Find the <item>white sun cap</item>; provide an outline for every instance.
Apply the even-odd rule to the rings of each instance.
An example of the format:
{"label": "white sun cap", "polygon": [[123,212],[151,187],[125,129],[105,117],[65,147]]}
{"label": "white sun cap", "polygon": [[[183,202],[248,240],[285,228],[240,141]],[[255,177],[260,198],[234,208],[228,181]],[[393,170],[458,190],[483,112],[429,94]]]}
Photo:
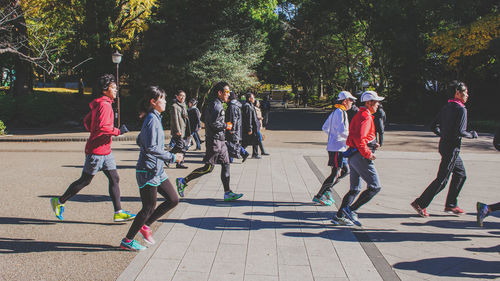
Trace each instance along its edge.
{"label": "white sun cap", "polygon": [[377,93],[374,91],[367,91],[363,93],[361,97],[361,102],[364,102],[372,100],[379,101],[381,101],[385,99],[384,97],[379,97]]}
{"label": "white sun cap", "polygon": [[337,99],[338,101],[348,99],[356,100],[357,98],[354,97],[350,92],[346,91],[341,91],[338,96]]}

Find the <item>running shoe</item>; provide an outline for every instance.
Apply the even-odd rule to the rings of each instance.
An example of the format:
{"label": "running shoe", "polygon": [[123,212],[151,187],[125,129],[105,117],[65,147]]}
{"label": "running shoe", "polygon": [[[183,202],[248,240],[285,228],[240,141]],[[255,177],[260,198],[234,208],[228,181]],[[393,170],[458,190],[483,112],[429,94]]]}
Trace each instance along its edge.
{"label": "running shoe", "polygon": [[489,214],[489,212],[488,205],[480,202],[477,202],[476,206],[477,208],[477,222],[480,227],[483,227],[483,221]]}
{"label": "running shoe", "polygon": [[412,202],[411,205],[417,212],[421,217],[428,217],[430,216],[428,212],[427,213],[426,208],[421,208],[416,201],[416,200]]}
{"label": "running shoe", "polygon": [[453,207],[445,207],[444,211],[448,213],[456,214],[459,215],[464,214],[464,210],[460,208],[457,206]]}
{"label": "running shoe", "polygon": [[242,197],[244,195],[241,193],[236,193],[229,191],[230,192],[225,192],[224,197],[224,201],[233,201],[238,199]]}
{"label": "running shoe", "polygon": [[324,194],[323,196],[320,197],[322,198],[316,198],[318,197],[314,196],[312,201],[320,204],[324,206],[330,206],[334,203],[328,199]]}
{"label": "running shoe", "polygon": [[131,240],[128,242],[127,243],[125,238],[121,240],[120,247],[121,248],[126,250],[135,251],[142,251],[146,250],[146,247],[142,246],[139,242],[135,240]]}
{"label": "running shoe", "polygon": [[331,222],[335,225],[346,226],[352,226],[354,225],[353,222],[346,217],[337,217],[336,215],[332,218]]}
{"label": "running shoe", "polygon": [[184,190],[187,184],[184,178],[179,177],[179,178],[176,179],[176,184],[178,193],[180,197],[184,197]]}
{"label": "running shoe", "polygon": [[358,226],[362,226],[361,222],[359,221],[357,213],[354,213],[356,212],[350,210],[349,207],[345,207],[347,208],[342,209],[342,213],[351,221],[356,225]]}
{"label": "running shoe", "polygon": [[153,237],[152,236],[152,231],[149,226],[143,225],[141,229],[139,231],[143,238],[145,242],[152,245],[155,244],[155,241]]}
{"label": "running shoe", "polygon": [[51,205],[56,217],[60,220],[62,221],[63,219],[64,205],[59,203],[59,197],[52,197],[50,200]]}
{"label": "running shoe", "polygon": [[326,191],[326,195],[328,199],[333,203],[331,204],[335,203],[335,201],[333,197],[333,195],[331,191]]}
{"label": "running shoe", "polygon": [[127,211],[123,211],[123,210],[118,213],[115,213],[114,216],[114,221],[116,222],[120,222],[125,221],[132,220],[135,218],[136,214],[133,214]]}

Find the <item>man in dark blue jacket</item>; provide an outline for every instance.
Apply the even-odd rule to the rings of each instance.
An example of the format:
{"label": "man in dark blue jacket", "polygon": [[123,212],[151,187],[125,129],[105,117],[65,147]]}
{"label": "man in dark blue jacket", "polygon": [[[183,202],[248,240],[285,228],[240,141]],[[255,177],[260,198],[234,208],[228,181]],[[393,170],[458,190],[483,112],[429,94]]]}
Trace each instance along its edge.
{"label": "man in dark blue jacket", "polygon": [[446,187],[449,178],[453,173],[447,197],[444,211],[449,213],[462,214],[465,212],[457,206],[457,198],[466,180],[466,172],[462,161],[459,155],[462,137],[471,139],[479,137],[475,131],[466,132],[467,118],[467,112],[465,105],[468,99],[468,90],[466,86],[462,81],[455,84],[455,94],[440,111],[431,126],[432,131],[440,137],[439,148],[439,152],[442,157],[437,176],[434,180],[419,197],[412,202],[411,205],[421,217],[428,217],[429,215],[426,209],[436,195]]}
{"label": "man in dark blue jacket", "polygon": [[205,165],[195,170],[184,178],[177,178],[176,183],[179,194],[182,198],[184,195],[184,190],[188,182],[213,171],[215,164],[219,164],[222,166],[221,173],[221,178],[225,192],[224,197],[224,201],[232,201],[238,199],[244,195],[233,193],[230,189],[230,180],[229,159],[228,150],[225,141],[225,130],[232,130],[232,123],[225,123],[225,114],[223,104],[228,101],[230,91],[228,83],[224,82],[219,82],[214,87],[211,94],[216,96],[215,100],[209,103],[204,112],[204,118],[206,133],[206,153],[204,159]]}

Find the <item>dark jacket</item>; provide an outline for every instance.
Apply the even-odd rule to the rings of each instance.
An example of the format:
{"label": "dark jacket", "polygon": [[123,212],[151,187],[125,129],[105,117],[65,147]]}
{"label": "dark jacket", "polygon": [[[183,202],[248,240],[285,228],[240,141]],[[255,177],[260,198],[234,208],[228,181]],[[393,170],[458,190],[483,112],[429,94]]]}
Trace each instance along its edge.
{"label": "dark jacket", "polygon": [[494,136],[493,143],[494,147],[499,151],[500,151],[500,126],[496,131]]}
{"label": "dark jacket", "polygon": [[382,107],[380,105],[377,110],[373,115],[374,117],[375,131],[378,133],[383,134],[384,132],[386,121],[386,114]]}
{"label": "dark jacket", "polygon": [[431,129],[436,135],[440,136],[440,145],[445,145],[448,147],[453,147],[460,148],[462,136],[471,139],[473,138],[473,134],[466,131],[467,119],[467,112],[466,108],[462,105],[456,102],[450,100],[447,104],[442,107],[440,111],[431,125]]}
{"label": "dark jacket", "polygon": [[[258,144],[258,125],[259,121],[257,117],[254,105],[247,101],[242,107],[242,142],[243,146]],[[251,131],[251,136],[247,133]]]}
{"label": "dark jacket", "polygon": [[226,122],[230,122],[234,125],[230,131],[226,131],[226,139],[231,142],[241,141],[242,113],[241,109],[242,105],[238,100],[235,99],[230,101],[226,110],[226,114],[225,119]]}
{"label": "dark jacket", "polygon": [[224,141],[225,139],[225,134],[224,132],[226,128],[225,119],[225,114],[223,106],[221,101],[217,98],[212,102],[205,108],[204,115],[204,120],[206,127],[206,135],[207,141],[219,140]]}
{"label": "dark jacket", "polygon": [[199,131],[201,127],[201,122],[200,118],[201,114],[199,110],[196,106],[192,106],[192,107],[188,109],[188,114],[191,132],[192,133]]}

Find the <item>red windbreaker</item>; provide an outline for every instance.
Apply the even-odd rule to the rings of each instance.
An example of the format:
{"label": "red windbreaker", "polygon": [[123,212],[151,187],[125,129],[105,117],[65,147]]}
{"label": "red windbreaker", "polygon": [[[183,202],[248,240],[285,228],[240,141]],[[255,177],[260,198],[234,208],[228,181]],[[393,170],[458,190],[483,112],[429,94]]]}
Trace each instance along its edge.
{"label": "red windbreaker", "polygon": [[372,153],[367,144],[372,141],[376,138],[375,133],[374,117],[366,107],[360,107],[359,111],[353,118],[350,124],[349,133],[346,143],[349,147],[353,148],[357,148],[360,154],[365,158],[370,159],[372,155]]}
{"label": "red windbreaker", "polygon": [[85,150],[85,154],[106,155],[111,154],[111,148],[112,136],[116,136],[120,135],[120,130],[114,127],[113,109],[111,105],[114,101],[110,98],[104,95],[95,99],[89,104],[91,111],[84,117],[84,127],[90,132],[90,136],[86,143]]}

